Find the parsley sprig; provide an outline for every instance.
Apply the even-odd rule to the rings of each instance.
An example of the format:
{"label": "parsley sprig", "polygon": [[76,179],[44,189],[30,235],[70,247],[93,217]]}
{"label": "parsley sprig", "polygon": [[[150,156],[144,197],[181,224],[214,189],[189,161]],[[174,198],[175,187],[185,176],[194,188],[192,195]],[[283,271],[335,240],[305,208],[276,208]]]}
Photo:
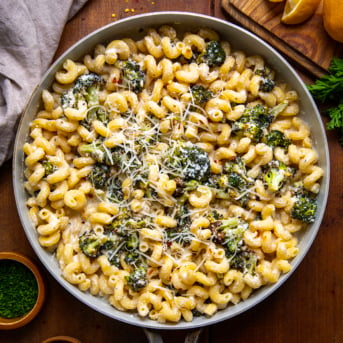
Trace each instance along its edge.
{"label": "parsley sprig", "polygon": [[343,59],[337,58],[333,58],[332,60],[327,74],[316,80],[314,84],[308,86],[308,88],[314,98],[318,101],[324,104],[324,103],[329,102],[335,104],[334,106],[328,109],[324,112],[330,119],[326,126],[328,130],[332,130],[337,129],[340,135],[339,141],[343,146]]}

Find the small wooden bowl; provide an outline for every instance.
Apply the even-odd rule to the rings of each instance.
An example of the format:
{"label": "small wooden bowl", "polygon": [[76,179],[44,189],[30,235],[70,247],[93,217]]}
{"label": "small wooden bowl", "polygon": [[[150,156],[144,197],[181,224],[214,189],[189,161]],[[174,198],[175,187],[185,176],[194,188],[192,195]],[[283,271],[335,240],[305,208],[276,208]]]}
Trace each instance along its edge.
{"label": "small wooden bowl", "polygon": [[45,285],[42,277],[39,270],[36,266],[30,259],[25,256],[15,252],[0,252],[0,264],[2,260],[12,260],[22,264],[28,268],[32,272],[36,279],[38,287],[38,292],[37,299],[35,304],[31,310],[25,314],[21,316],[9,319],[0,317],[0,330],[6,330],[15,329],[23,326],[27,324],[37,315],[41,308],[45,299]]}
{"label": "small wooden bowl", "polygon": [[53,336],[55,337],[51,337],[43,341],[42,343],[81,343],[81,341],[73,337],[69,336]]}

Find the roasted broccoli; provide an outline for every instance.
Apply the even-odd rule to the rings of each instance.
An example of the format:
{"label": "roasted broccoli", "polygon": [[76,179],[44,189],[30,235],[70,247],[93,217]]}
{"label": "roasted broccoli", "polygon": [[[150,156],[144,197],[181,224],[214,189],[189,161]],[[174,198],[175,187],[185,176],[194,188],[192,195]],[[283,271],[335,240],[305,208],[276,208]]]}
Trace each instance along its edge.
{"label": "roasted broccoli", "polygon": [[256,254],[248,249],[244,242],[243,236],[245,231],[249,228],[249,224],[243,220],[238,218],[230,218],[228,219],[214,222],[211,228],[213,235],[214,242],[223,245],[226,251],[226,256],[230,262],[230,268],[238,270],[244,273],[253,273],[256,264],[257,258]]}
{"label": "roasted broccoli", "polygon": [[265,106],[259,104],[251,108],[247,108],[239,119],[233,122],[232,127],[232,134],[239,136],[244,136],[250,138],[254,142],[260,142],[270,124],[274,118],[273,117]]}
{"label": "roasted broccoli", "polygon": [[93,158],[98,162],[101,163],[105,163],[107,154],[107,149],[104,145],[102,141],[98,140],[96,140],[91,143],[87,144],[84,144],[79,147],[79,154],[89,156]]}
{"label": "roasted broccoli", "polygon": [[102,190],[106,189],[108,179],[110,174],[110,170],[108,166],[103,164],[97,164],[93,165],[90,173],[88,174],[87,179],[91,182],[95,189],[102,189]]}
{"label": "roasted broccoli", "polygon": [[137,232],[130,232],[127,237],[126,246],[128,250],[133,250],[138,248],[139,244],[139,238]]}
{"label": "roasted broccoli", "polygon": [[194,105],[202,105],[207,102],[207,101],[213,97],[213,93],[201,85],[196,84],[191,87],[191,93]]}
{"label": "roasted broccoli", "polygon": [[215,41],[211,41],[209,42],[208,42],[205,49],[197,58],[197,63],[205,63],[210,67],[221,66],[224,62],[226,58],[226,54],[223,48],[220,43],[221,42]]}
{"label": "roasted broccoli", "polygon": [[184,225],[184,226],[176,228],[168,229],[164,230],[165,237],[164,240],[167,245],[168,246],[172,244],[172,242],[175,242],[183,246],[185,246],[191,242],[195,237],[193,233],[190,230],[190,229],[189,225]]}
{"label": "roasted broccoli", "polygon": [[92,121],[98,120],[107,125],[109,119],[108,114],[103,107],[99,106],[99,94],[100,86],[104,84],[104,80],[96,74],[91,73],[89,74],[85,74],[80,76],[77,80],[74,87],[73,92],[77,92],[79,94],[83,94],[88,106],[88,109],[86,118],[80,121],[80,124],[90,130],[92,126]]}
{"label": "roasted broccoli", "polygon": [[147,272],[145,268],[143,267],[137,267],[139,268],[135,268],[133,272],[128,276],[126,276],[126,281],[130,288],[134,291],[138,291],[145,287],[146,286],[148,282],[147,277]]}
{"label": "roasted broccoli", "polygon": [[79,237],[79,244],[80,248],[85,255],[89,257],[97,257],[101,254],[101,250],[102,246],[106,243],[107,239],[106,236],[102,235],[98,235],[93,231],[87,231]]}
{"label": "roasted broccoli", "polygon": [[120,249],[123,239],[111,230],[105,230],[104,233],[106,237],[106,242],[101,246],[100,250],[100,254],[106,256],[111,264],[120,267],[120,261],[121,249]]}
{"label": "roasted broccoli", "polygon": [[241,157],[237,157],[233,159],[225,162],[224,167],[223,169],[225,173],[236,173],[243,177],[243,178],[247,178],[247,171],[246,166],[244,161]]}
{"label": "roasted broccoli", "polygon": [[71,107],[76,108],[78,107],[78,101],[86,101],[89,108],[95,106],[99,104],[98,99],[98,95],[100,87],[105,83],[102,77],[94,73],[90,73],[88,74],[84,74],[78,77],[75,82],[74,86],[66,92],[62,94],[61,99],[61,104],[63,108]]}
{"label": "roasted broccoli", "polygon": [[190,192],[196,190],[197,188],[200,184],[197,180],[184,181],[182,178],[178,177],[174,179],[176,183],[176,188],[173,194],[174,197],[178,198],[178,203],[180,204],[184,204],[184,202],[188,199],[189,193]]}
{"label": "roasted broccoli", "polygon": [[143,165],[139,157],[139,145],[132,146],[129,144],[124,143],[123,145],[117,146],[111,149],[110,158],[110,164],[119,168],[124,173],[130,172],[136,170]]}
{"label": "roasted broccoli", "polygon": [[287,181],[291,180],[295,173],[295,169],[292,167],[286,165],[282,162],[277,160],[273,160],[262,167],[262,176],[265,183],[270,191],[275,192],[279,191],[283,187]]}
{"label": "roasted broccoli", "polygon": [[272,78],[272,73],[270,69],[266,67],[263,69],[259,69],[255,71],[256,76],[257,75],[260,75],[262,78],[260,83],[259,90],[262,92],[270,92],[274,89],[275,85],[275,83],[273,79]]}
{"label": "roasted broccoli", "polygon": [[267,129],[274,119],[288,106],[288,102],[284,101],[269,109],[263,105],[259,104],[251,108],[247,108],[239,119],[233,122],[232,127],[232,133],[239,137],[244,136],[250,138],[254,142],[260,142],[267,133]]}
{"label": "roasted broccoli", "polygon": [[164,159],[164,163],[169,173],[173,176],[179,176],[187,180],[195,180],[200,182],[204,181],[209,177],[210,171],[210,161],[208,156],[206,152],[196,145],[189,142],[186,143],[179,141],[168,151]]}
{"label": "roasted broccoli", "polygon": [[317,206],[317,201],[314,195],[310,192],[302,188],[296,190],[295,195],[295,200],[291,210],[291,216],[292,218],[300,220],[305,223],[310,223],[314,222],[316,216]]}
{"label": "roasted broccoli", "polygon": [[107,124],[109,120],[109,118],[108,114],[104,108],[97,106],[93,107],[88,110],[86,118],[80,121],[80,124],[89,130],[93,129],[92,128],[92,124],[96,119],[97,120],[105,124]]}
{"label": "roasted broccoli", "polygon": [[45,177],[51,174],[57,170],[57,167],[48,159],[46,158],[41,161],[42,166],[44,167],[45,173],[44,175]]}
{"label": "roasted broccoli", "polygon": [[141,92],[144,86],[145,79],[145,75],[143,71],[141,69],[138,63],[135,62],[130,60],[126,60],[128,61],[118,61],[116,62],[116,66],[120,68],[122,72],[122,74],[123,84],[129,88],[131,90],[136,93],[137,93]]}
{"label": "roasted broccoli", "polygon": [[112,202],[118,203],[123,200],[124,197],[122,189],[122,184],[121,180],[117,177],[112,176],[107,180],[106,197],[106,198]]}
{"label": "roasted broccoli", "polygon": [[226,161],[223,168],[223,173],[220,175],[212,175],[211,179],[212,187],[217,189],[217,198],[231,200],[238,203],[244,207],[249,198],[249,194],[248,190],[253,184],[253,179],[248,177],[246,167],[244,161],[239,157],[238,157],[230,161]]}
{"label": "roasted broccoli", "polygon": [[177,227],[181,227],[190,226],[191,222],[190,216],[191,214],[186,204],[178,203],[177,202],[176,209],[175,218],[177,221]]}
{"label": "roasted broccoli", "polygon": [[265,137],[265,142],[268,146],[275,147],[279,147],[286,148],[286,150],[291,143],[291,140],[285,137],[284,133],[278,130],[271,130]]}
{"label": "roasted broccoli", "polygon": [[269,79],[262,79],[260,84],[259,89],[262,92],[270,92],[274,89],[275,85],[275,82],[273,80]]}
{"label": "roasted broccoli", "polygon": [[141,263],[141,255],[136,251],[138,250],[133,250],[131,251],[126,253],[124,259],[127,264],[133,267],[138,267]]}
{"label": "roasted broccoli", "polygon": [[214,211],[207,213],[206,218],[211,222],[209,223],[213,223],[223,218],[223,215],[216,211],[216,210],[212,210]]}
{"label": "roasted broccoli", "polygon": [[242,272],[242,273],[247,274],[245,273],[253,274],[256,266],[257,260],[257,254],[250,250],[245,247],[239,251],[234,255],[230,261],[230,268],[235,269]]}
{"label": "roasted broccoli", "polygon": [[225,240],[223,244],[226,249],[226,256],[229,258],[233,257],[241,248],[244,244],[243,237],[244,232],[248,229],[249,226],[248,223],[238,218],[228,218],[230,219],[223,220],[218,228],[218,231],[223,231],[225,236]]}

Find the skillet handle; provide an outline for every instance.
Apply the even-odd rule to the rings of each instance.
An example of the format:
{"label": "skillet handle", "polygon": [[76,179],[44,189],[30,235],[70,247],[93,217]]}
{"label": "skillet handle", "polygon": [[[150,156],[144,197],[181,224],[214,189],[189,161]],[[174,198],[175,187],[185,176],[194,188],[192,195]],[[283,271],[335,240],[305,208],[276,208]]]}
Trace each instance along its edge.
{"label": "skillet handle", "polygon": [[[146,329],[144,329],[144,331],[148,339],[148,342],[151,343],[163,343],[163,340],[160,334],[156,332]],[[202,331],[202,329],[198,329],[187,334],[185,341],[185,343],[197,343],[200,335]]]}
{"label": "skillet handle", "polygon": [[149,343],[163,343],[163,339],[162,339],[161,335],[156,332],[147,329],[143,329],[147,338]]}

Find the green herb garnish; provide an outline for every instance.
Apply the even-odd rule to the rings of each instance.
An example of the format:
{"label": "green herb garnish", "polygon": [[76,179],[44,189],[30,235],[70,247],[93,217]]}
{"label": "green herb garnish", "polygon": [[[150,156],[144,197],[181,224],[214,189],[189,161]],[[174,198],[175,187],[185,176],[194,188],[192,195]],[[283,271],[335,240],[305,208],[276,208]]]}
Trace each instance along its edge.
{"label": "green herb garnish", "polygon": [[27,313],[32,309],[36,302],[38,294],[38,285],[34,275],[27,267],[15,261],[5,259],[0,261],[0,317],[9,319],[19,317]]}
{"label": "green herb garnish", "polygon": [[323,76],[317,80],[314,84],[308,86],[309,90],[315,99],[324,104],[329,101],[331,103],[335,104],[334,107],[328,109],[323,112],[331,119],[326,126],[328,130],[332,130],[337,129],[340,136],[339,141],[343,146],[343,59],[337,58],[333,58],[330,66],[328,70],[329,72],[328,74]]}

